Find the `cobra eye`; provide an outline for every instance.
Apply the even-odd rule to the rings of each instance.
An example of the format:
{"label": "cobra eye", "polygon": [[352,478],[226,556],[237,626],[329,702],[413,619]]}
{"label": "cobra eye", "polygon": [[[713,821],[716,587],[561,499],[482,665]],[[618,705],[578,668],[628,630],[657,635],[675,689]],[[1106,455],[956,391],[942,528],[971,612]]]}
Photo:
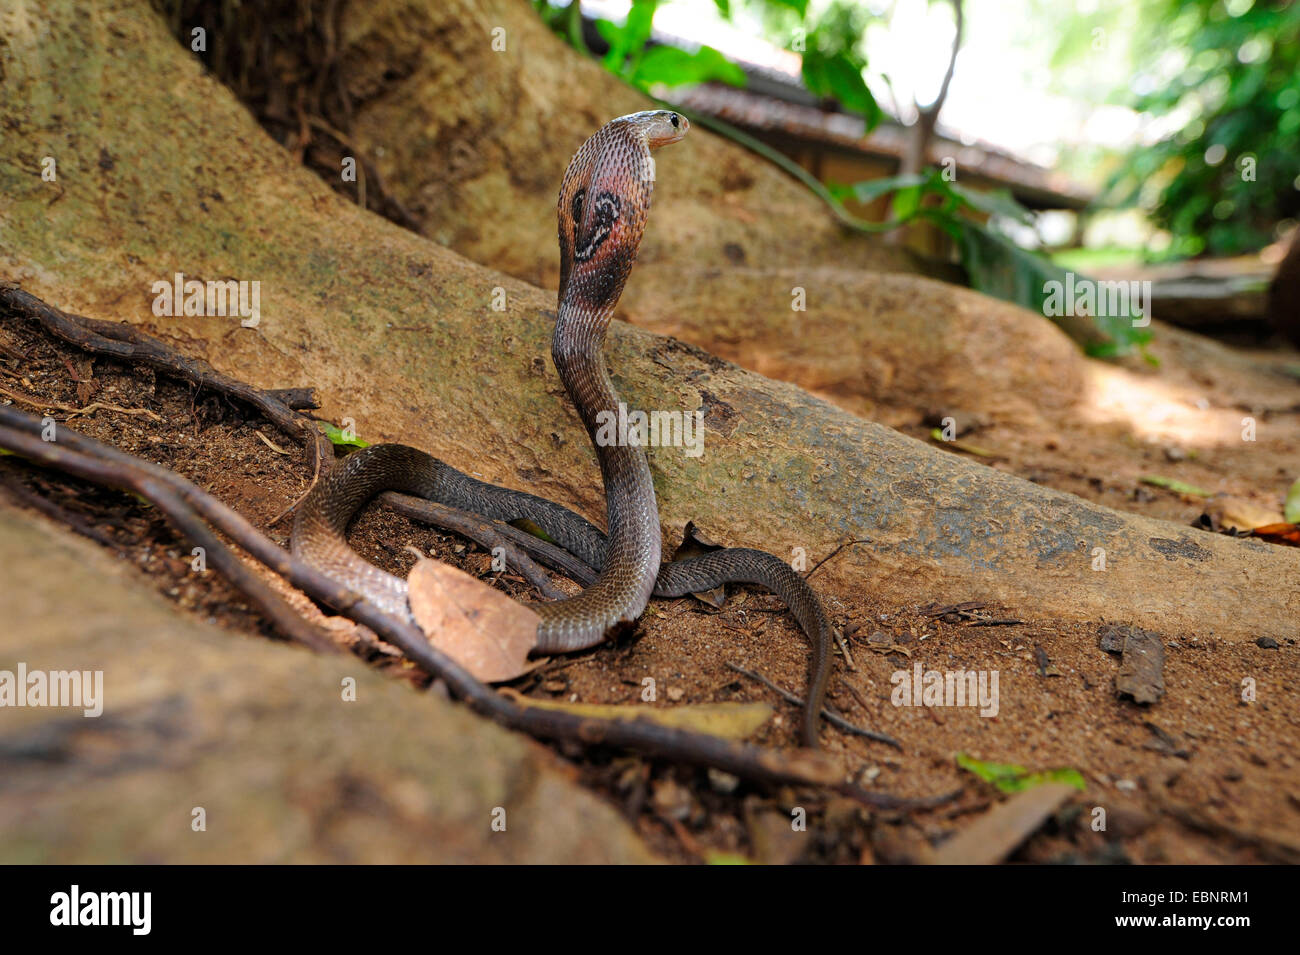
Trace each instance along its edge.
{"label": "cobra eye", "polygon": [[680,124],[680,120],[678,115],[676,113],[672,113],[670,117],[671,125],[675,128],[679,128]]}

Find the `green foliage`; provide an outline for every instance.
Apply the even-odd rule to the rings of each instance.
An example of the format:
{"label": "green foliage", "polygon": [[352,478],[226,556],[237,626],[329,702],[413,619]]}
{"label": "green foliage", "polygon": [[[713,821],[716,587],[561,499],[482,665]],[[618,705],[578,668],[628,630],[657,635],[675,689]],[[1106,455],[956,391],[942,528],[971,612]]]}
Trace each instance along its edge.
{"label": "green foliage", "polygon": [[[673,86],[717,80],[733,85],[745,85],[744,72],[713,48],[704,45],[693,53],[673,47],[649,45],[653,22],[660,0],[634,0],[623,25],[603,19],[595,20],[595,27],[608,48],[601,61],[605,68],[644,91],[655,85]],[[580,12],[576,2],[555,8],[544,0],[536,0],[534,7],[548,26],[582,53],[589,53],[582,35]],[[730,14],[729,0],[714,0],[725,16]]]}
{"label": "green foliage", "polygon": [[1139,68],[1128,99],[1135,108],[1151,116],[1183,119],[1182,126],[1154,144],[1134,149],[1107,185],[1108,204],[1142,207],[1156,224],[1172,233],[1174,255],[1234,254],[1252,251],[1272,240],[1275,223],[1300,214],[1300,3],[1234,0],[1155,0],[1145,5],[1146,21],[1134,58]]}
{"label": "green foliage", "polygon": [[[806,10],[798,13],[804,22],[801,28],[808,29],[802,53],[802,79],[808,90],[816,96],[834,99],[845,109],[863,117],[868,131],[876,127],[884,114],[866,84],[863,75],[868,62],[859,48],[869,18],[861,6],[835,0],[814,23],[809,24]],[[784,6],[794,7],[807,5],[783,1]]]}
{"label": "green foliage", "polygon": [[963,753],[956,755],[957,764],[1005,793],[1019,792],[1047,782],[1062,782],[1081,790],[1086,790],[1086,782],[1078,770],[1066,768],[1055,769],[1032,773],[1024,767],[1012,764],[1002,764],[977,760]]}
{"label": "green foliage", "polygon": [[[985,193],[970,190],[945,178],[942,170],[935,168],[926,173],[869,180],[849,186],[831,186],[832,193],[838,200],[853,198],[865,204],[893,192],[893,218],[882,226],[889,230],[919,219],[925,219],[952,236],[973,288],[1048,316],[1047,305],[1053,284],[1062,289],[1068,280],[1066,270],[1035,253],[1020,247],[1004,235],[974,218],[973,213],[1006,218],[1026,225],[1033,222],[1032,214],[1004,191]],[[1120,356],[1145,345],[1151,337],[1146,328],[1135,328],[1132,321],[1139,316],[1133,314],[1094,316],[1091,336],[1081,342],[1088,353],[1098,357]],[[1067,333],[1078,334],[1074,327],[1066,325]]]}
{"label": "green foliage", "polygon": [[1140,476],[1140,483],[1169,490],[1175,493],[1191,496],[1204,497],[1213,497],[1213,492],[1198,487],[1178,480],[1156,475]]}
{"label": "green foliage", "polygon": [[705,46],[692,53],[669,46],[657,46],[645,51],[640,57],[628,78],[633,84],[643,88],[656,84],[673,86],[717,80],[736,86],[744,86],[746,77],[739,67],[729,61],[715,49]]}
{"label": "green foliage", "polygon": [[[809,17],[807,0],[751,0],[770,21],[781,24],[780,35],[790,37],[788,45],[801,51],[803,81],[813,95],[838,101],[845,109],[863,116],[870,131],[883,116],[862,75],[867,63],[858,48],[868,17],[857,4],[836,0],[814,21]],[[623,25],[605,19],[596,20],[595,27],[609,48],[601,59],[603,67],[641,89],[718,81],[736,86],[746,85],[744,72],[712,47],[704,46],[692,52],[673,47],[649,45],[654,17],[661,0],[634,0]],[[581,34],[576,3],[554,8],[544,0],[535,0],[534,7],[550,27],[582,52],[587,53]],[[729,19],[733,10],[731,0],[714,0],[719,11]]]}
{"label": "green foliage", "polygon": [[880,122],[883,113],[863,78],[867,63],[862,40],[872,16],[862,4],[841,0],[832,0],[820,13],[810,14],[807,0],[747,0],[747,6],[762,19],[765,34],[779,44],[800,54],[802,62],[802,79],[806,88],[815,96],[836,101],[846,110],[863,116],[868,132]]}
{"label": "green foliage", "polygon": [[320,422],[322,430],[326,436],[335,446],[357,448],[369,447],[368,442],[362,440],[352,433],[327,422]]}

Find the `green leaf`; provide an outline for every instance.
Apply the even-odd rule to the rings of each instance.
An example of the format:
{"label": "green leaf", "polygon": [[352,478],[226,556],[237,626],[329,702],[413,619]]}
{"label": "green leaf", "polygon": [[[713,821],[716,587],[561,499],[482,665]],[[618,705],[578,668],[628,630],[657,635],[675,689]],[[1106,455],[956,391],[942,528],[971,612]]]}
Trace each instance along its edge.
{"label": "green leaf", "polygon": [[866,84],[862,76],[863,65],[848,53],[843,51],[828,55],[811,46],[802,56],[802,76],[806,87],[814,96],[835,98],[845,109],[865,117],[867,131],[877,126],[883,114]]}
{"label": "green leaf", "polygon": [[954,182],[945,182],[941,177],[936,180],[945,184],[949,191],[963,203],[990,216],[999,215],[1026,224],[1031,224],[1034,218],[1032,213],[1013,198],[1009,190],[999,190],[991,192],[981,192],[965,188]]}
{"label": "green leaf", "polygon": [[1173,479],[1157,476],[1143,476],[1138,480],[1143,484],[1163,488],[1176,493],[1202,497],[1211,497],[1213,492]]}
{"label": "green leaf", "polygon": [[626,49],[632,53],[641,52],[651,35],[653,20],[660,0],[634,0],[628,12],[623,29]]}
{"label": "green leaf", "polygon": [[735,86],[745,86],[746,77],[742,69],[728,60],[716,49],[706,46],[693,53],[669,46],[657,46],[648,50],[642,55],[629,79],[636,85],[646,87],[655,84],[673,86],[706,82],[716,80]]}
{"label": "green leaf", "polygon": [[895,195],[893,205],[893,215],[897,220],[905,221],[915,216],[920,208],[923,186],[918,185],[900,189]]}
{"label": "green leaf", "polygon": [[510,522],[514,526],[548,543],[554,544],[558,546],[560,543],[553,538],[539,525],[527,518],[521,518]]}
{"label": "green leaf", "polygon": [[634,0],[621,27],[609,20],[596,20],[596,28],[609,45],[609,49],[602,59],[602,65],[613,73],[623,74],[629,70],[642,53],[650,37],[653,21],[659,0]]}
{"label": "green leaf", "polygon": [[932,429],[930,436],[933,441],[980,457],[991,458],[998,457],[996,453],[957,439],[949,440],[944,438],[942,429],[936,427]]}
{"label": "green leaf", "polygon": [[960,752],[956,757],[957,764],[1002,791],[1008,793],[1023,791],[1048,782],[1062,782],[1081,790],[1086,789],[1086,783],[1080,771],[1070,768],[1060,768],[1036,772],[1031,772],[1024,767],[1012,764],[1002,764],[977,760]]}
{"label": "green leaf", "polygon": [[368,442],[363,441],[354,434],[350,435],[342,429],[328,422],[320,422],[322,430],[330,441],[336,446],[362,448],[369,446]]}
{"label": "green leaf", "polygon": [[778,6],[787,8],[796,12],[800,18],[804,18],[806,15],[808,0],[767,0],[773,6]]}
{"label": "green leaf", "polygon": [[887,193],[900,189],[923,185],[928,178],[920,174],[905,175],[873,179],[853,184],[848,190],[850,196],[865,204]]}
{"label": "green leaf", "polygon": [[601,61],[603,66],[612,72],[619,72],[626,57],[626,51],[623,27],[607,19],[597,18],[594,23],[597,31],[608,45],[609,49]]}
{"label": "green leaf", "polygon": [[840,53],[828,59],[826,73],[831,93],[843,107],[864,117],[867,131],[874,129],[879,123],[883,115],[882,111],[864,80],[861,66],[844,53]]}
{"label": "green leaf", "polygon": [[1288,492],[1285,499],[1283,512],[1285,520],[1290,523],[1300,523],[1300,478],[1291,487]]}

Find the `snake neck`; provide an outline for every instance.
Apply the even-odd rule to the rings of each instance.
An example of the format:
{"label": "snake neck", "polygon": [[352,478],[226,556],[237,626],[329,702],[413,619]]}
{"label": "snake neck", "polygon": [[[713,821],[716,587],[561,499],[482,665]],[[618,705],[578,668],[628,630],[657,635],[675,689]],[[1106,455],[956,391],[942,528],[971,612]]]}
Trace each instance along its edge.
{"label": "snake neck", "polygon": [[616,410],[619,399],[610,379],[603,358],[603,351],[612,308],[596,310],[575,306],[566,301],[561,301],[552,341],[552,357],[562,382],[595,443],[596,418],[601,412]]}
{"label": "snake neck", "polygon": [[[662,543],[653,481],[644,447],[624,439],[628,436],[608,427],[608,422],[627,418],[604,362],[603,346],[611,308],[603,316],[571,311],[562,305],[551,352],[561,379],[583,421],[597,455],[606,491],[608,546],[607,566],[624,568],[618,579],[602,580],[595,589],[614,586],[630,588],[642,606],[649,597],[662,557]],[[608,440],[612,429],[615,440]]]}
{"label": "snake neck", "polygon": [[[655,499],[646,455],[642,446],[623,442],[620,435],[610,442],[608,423],[626,417],[626,411],[608,373],[603,356],[603,348],[609,319],[607,313],[602,320],[591,315],[574,313],[562,306],[553,341],[552,354],[558,373],[582,420],[598,457],[607,488],[612,477],[618,481],[617,486],[635,488],[638,503],[655,508]],[[611,515],[610,533],[616,533]]]}

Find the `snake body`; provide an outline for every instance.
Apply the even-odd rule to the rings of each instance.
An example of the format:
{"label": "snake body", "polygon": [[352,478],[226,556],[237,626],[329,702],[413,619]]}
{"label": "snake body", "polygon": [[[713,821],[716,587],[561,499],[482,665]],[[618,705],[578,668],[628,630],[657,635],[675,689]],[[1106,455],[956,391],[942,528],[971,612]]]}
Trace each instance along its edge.
{"label": "snake body", "polygon": [[733,582],[754,583],[772,590],[786,602],[813,644],[812,672],[803,727],[804,742],[816,746],[818,721],[828,678],[832,624],[808,584],[780,559],[755,549],[725,549],[662,565],[662,541],[653,482],[644,450],[638,444],[597,441],[598,422],[602,412],[617,414],[619,400],[603,362],[603,345],[612,314],[634,263],[645,227],[654,184],[653,149],[679,141],[690,128],[685,118],[668,110],[630,114],[609,122],[581,146],[569,164],[558,197],[557,212],[561,265],[557,318],[551,352],[562,381],[595,445],[606,493],[608,535],[569,509],[537,496],[481,482],[419,450],[400,444],[373,445],[351,454],[321,479],[298,508],[292,535],[292,552],[387,612],[410,619],[406,582],[365,561],[346,543],[346,529],[359,508],[381,491],[399,491],[505,522],[528,519],[544,529],[557,543],[598,571],[595,581],[574,597],[532,606],[540,617],[535,652],[560,654],[593,646],[641,615],[651,595],[680,596]]}

